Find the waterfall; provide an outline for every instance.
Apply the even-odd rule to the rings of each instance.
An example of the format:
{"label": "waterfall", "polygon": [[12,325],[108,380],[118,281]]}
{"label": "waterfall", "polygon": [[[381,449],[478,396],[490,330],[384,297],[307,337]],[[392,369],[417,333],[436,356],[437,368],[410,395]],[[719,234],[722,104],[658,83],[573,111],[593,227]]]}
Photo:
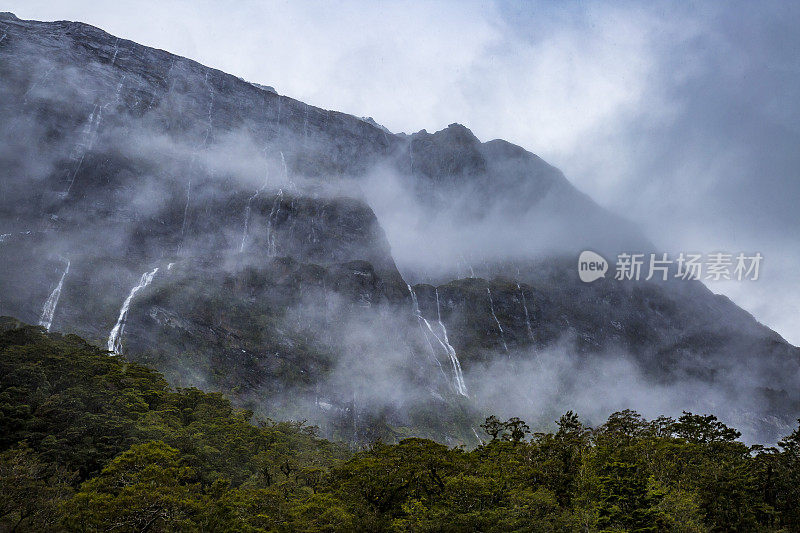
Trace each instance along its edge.
{"label": "waterfall", "polygon": [[204,78],[204,84],[209,92],[209,102],[207,112],[207,127],[203,143],[203,147],[207,146],[208,138],[212,134],[213,128],[213,116],[214,102],[215,94],[213,88],[208,81],[208,71],[206,71]]}
{"label": "waterfall", "polygon": [[127,318],[128,311],[132,301],[136,293],[150,284],[158,270],[157,266],[153,271],[144,273],[141,277],[139,283],[131,289],[120,310],[119,316],[116,323],[110,333],[107,343],[107,350],[116,355],[121,354],[121,340]]}
{"label": "waterfall", "polygon": [[534,337],[531,325],[529,313],[524,292],[520,285],[517,281],[517,287],[522,297],[522,299],[525,315],[526,326],[529,338],[532,342],[534,339]]}
{"label": "waterfall", "polygon": [[283,171],[283,177],[285,182],[288,189],[291,193],[296,193],[298,190],[298,188],[294,181],[290,179],[289,174],[288,168],[283,151],[280,151],[281,160]]}
{"label": "waterfall", "polygon": [[504,332],[502,327],[495,313],[493,303],[491,292],[489,287],[487,287],[487,292],[489,297],[491,314],[497,326],[500,333],[501,340],[505,350],[507,352],[509,351],[504,336]]}
{"label": "waterfall", "polygon": [[[455,349],[451,346],[447,337],[446,328],[441,320],[440,312],[438,321],[443,333],[443,338],[438,335],[428,320],[422,316],[416,295],[410,284],[406,284],[411,295],[415,314],[421,326],[426,339],[430,346],[432,355],[440,369],[444,373],[438,358],[435,354],[435,350],[426,331],[433,336],[448,356],[453,366],[454,376],[454,387],[456,391],[463,396],[467,396],[466,388],[459,360],[458,360]],[[439,312],[438,291],[437,289],[437,312]]]}
{"label": "waterfall", "polygon": [[[463,254],[459,254],[460,259],[464,266],[469,270],[469,275],[466,277],[475,278],[475,274],[473,269],[470,263],[468,263]],[[460,271],[459,274],[460,276]]]}
{"label": "waterfall", "polygon": [[26,91],[23,96],[23,106],[27,105],[29,96],[32,91],[40,85],[46,82],[54,68],[55,67],[51,66],[47,70],[42,77],[32,84]]}
{"label": "waterfall", "polygon": [[413,304],[415,314],[417,317],[421,317],[421,312],[419,308],[418,301],[415,292],[410,284],[406,284],[412,298],[412,306]]}
{"label": "waterfall", "polygon": [[69,271],[71,261],[67,260],[66,267],[57,285],[45,302],[42,313],[40,318],[39,325],[44,326],[47,331],[50,331],[56,307],[60,297],[64,280]]}
{"label": "waterfall", "polygon": [[357,448],[359,444],[358,431],[358,418],[357,397],[355,388],[354,386],[352,393],[352,422],[353,428],[352,447]]}
{"label": "waterfall", "polygon": [[118,36],[115,42],[113,57],[112,56],[111,65],[113,66],[117,57],[118,51],[119,38]]}
{"label": "waterfall", "polygon": [[183,218],[181,229],[181,243],[185,234],[186,226],[191,197],[192,181],[191,176],[188,181],[187,188],[187,195],[184,209]]}
{"label": "waterfall", "polygon": [[245,247],[249,224],[249,220],[251,211],[251,203],[253,199],[255,199],[258,194],[258,190],[256,193],[248,199],[245,210],[244,220],[244,224],[243,233],[239,249],[239,252],[242,253]]}
{"label": "waterfall", "polygon": [[70,158],[75,164],[70,180],[69,184],[63,196],[68,196],[74,184],[77,175],[81,167],[86,154],[93,147],[99,128],[102,116],[102,107],[95,104],[92,111],[84,125],[78,141],[71,154]]}
{"label": "waterfall", "polygon": [[251,213],[251,205],[252,203],[268,185],[269,179],[269,173],[268,168],[265,177],[264,182],[247,201],[244,219],[244,226],[242,238],[239,251],[241,253],[244,251],[249,228],[249,221]]}
{"label": "waterfall", "polygon": [[464,381],[461,366],[456,351],[449,341],[447,330],[441,318],[440,304],[439,300],[438,289],[437,287],[435,291],[436,298],[438,322],[442,330],[445,348],[453,366],[456,388],[458,393],[464,396],[468,396],[466,386]]}
{"label": "waterfall", "polygon": [[445,381],[447,378],[441,363],[436,355],[436,351],[428,335],[425,330],[426,328],[435,336],[431,327],[427,320],[422,316],[419,307],[417,298],[415,292],[410,284],[406,284],[412,298],[413,310],[423,335],[430,349],[431,357],[436,363]]}
{"label": "waterfall", "polygon": [[482,444],[483,446],[484,442],[480,437],[474,427],[472,427],[472,429],[473,433],[481,446]]}
{"label": "waterfall", "polygon": [[275,197],[272,208],[267,221],[267,254],[270,258],[276,255],[276,249],[275,234],[273,226],[274,220],[280,212],[280,202],[283,197],[283,192],[280,188]]}
{"label": "waterfall", "polygon": [[288,169],[283,151],[280,151],[280,154],[282,166],[284,176],[284,181],[288,181]]}
{"label": "waterfall", "polygon": [[307,141],[308,131],[308,126],[309,108],[308,104],[305,104],[305,110],[303,126],[303,146],[305,146]]}
{"label": "waterfall", "polygon": [[[115,91],[114,102],[115,104],[119,104],[120,100],[121,92],[124,85],[124,82],[126,78],[126,75],[123,75],[118,83]],[[103,106],[104,108],[111,104],[111,101]]]}
{"label": "waterfall", "polygon": [[[191,159],[189,166],[192,170],[197,162],[199,150],[205,150],[208,145],[208,141],[213,131],[213,115],[215,94],[213,88],[208,81],[208,71],[206,71],[204,78],[204,84],[208,90],[209,96],[209,101],[207,109],[207,124],[203,139],[199,146],[193,150]],[[191,200],[191,195],[193,182],[192,178],[193,172],[190,172],[187,187],[186,201],[184,209],[183,218],[181,229],[181,241],[179,245],[179,249],[182,247],[186,229]]]}

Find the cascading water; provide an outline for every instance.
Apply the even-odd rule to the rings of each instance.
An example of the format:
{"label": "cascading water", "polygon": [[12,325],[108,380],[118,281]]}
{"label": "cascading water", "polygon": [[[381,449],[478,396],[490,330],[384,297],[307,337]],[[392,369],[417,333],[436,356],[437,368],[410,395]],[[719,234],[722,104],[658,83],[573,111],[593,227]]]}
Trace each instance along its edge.
{"label": "cascading water", "polygon": [[421,312],[419,307],[417,298],[415,292],[413,288],[410,284],[406,284],[412,298],[412,304],[414,308],[414,312],[417,317],[421,317]]}
{"label": "cascading water", "polygon": [[283,172],[283,176],[285,181],[288,181],[288,169],[283,151],[280,151],[280,154]]}
{"label": "cascading water", "polygon": [[39,325],[44,326],[47,331],[50,331],[56,307],[60,298],[63,285],[65,278],[69,271],[71,261],[67,260],[66,267],[56,287],[51,293],[44,304],[42,313],[40,318]]}
{"label": "cascading water", "polygon": [[191,199],[192,180],[190,177],[187,184],[187,194],[186,198],[181,229],[181,243],[182,243],[186,228],[190,203]]}
{"label": "cascading water", "polygon": [[445,381],[447,377],[441,364],[436,354],[436,351],[426,331],[426,328],[435,336],[431,327],[427,320],[423,317],[419,308],[418,301],[415,292],[410,284],[406,284],[411,295],[412,299],[413,310],[423,335],[430,349],[431,357],[436,363]]}
{"label": "cascading water", "polygon": [[64,197],[68,196],[74,184],[75,180],[84,160],[86,153],[92,149],[99,129],[102,116],[102,106],[95,105],[83,127],[80,137],[71,154],[70,157],[74,165],[71,175],[69,184],[66,190],[63,194]]}
{"label": "cascading water", "polygon": [[207,110],[207,127],[204,139],[202,143],[203,147],[207,146],[208,140],[212,133],[213,129],[213,114],[215,94],[213,86],[209,84],[208,79],[208,71],[206,71],[204,78],[204,83],[209,93],[209,102]]}
{"label": "cascading water", "polygon": [[47,81],[50,75],[54,68],[55,67],[51,66],[47,70],[42,77],[32,84],[26,91],[23,96],[23,106],[27,105],[29,96],[33,91],[33,90]]}
{"label": "cascading water", "polygon": [[517,287],[522,297],[523,306],[525,315],[526,326],[529,338],[532,342],[534,339],[534,337],[530,320],[529,312],[527,306],[525,294],[521,287],[519,283],[517,283]]}
{"label": "cascading water", "polygon": [[139,282],[130,292],[124,302],[120,310],[119,316],[117,321],[110,333],[107,343],[107,350],[116,355],[121,354],[121,340],[127,318],[128,311],[132,301],[137,292],[146,287],[151,283],[159,269],[157,266],[153,271],[144,273],[141,277]]}
{"label": "cascading water", "polygon": [[268,169],[266,170],[264,182],[247,201],[244,219],[244,226],[242,238],[239,251],[241,253],[244,251],[249,229],[249,221],[251,213],[251,204],[268,185],[269,179],[269,174]]}
{"label": "cascading water", "polygon": [[298,187],[291,178],[290,180],[288,168],[285,158],[284,153],[280,150],[280,154],[283,172],[283,180],[287,185],[288,190],[292,193],[298,193]]}
{"label": "cascading water", "polygon": [[280,203],[283,197],[283,190],[280,188],[275,197],[267,222],[267,254],[269,257],[273,257],[277,254],[276,245],[275,234],[273,226],[275,219],[280,212]]}
{"label": "cascading water", "polygon": [[111,65],[113,66],[117,57],[118,53],[118,51],[119,37],[117,37],[115,42],[114,49],[113,58],[112,56]]}
{"label": "cascading water", "polygon": [[461,262],[469,272],[469,274],[467,277],[471,278],[475,278],[476,277],[473,269],[471,265],[465,258],[461,253],[459,256]]}
{"label": "cascading water", "polygon": [[473,433],[481,446],[485,443],[484,442],[480,437],[474,427],[470,428],[472,429]]}
{"label": "cascading water", "polygon": [[504,336],[504,331],[495,313],[491,291],[489,287],[487,287],[487,291],[489,299],[491,313],[497,326],[500,333],[501,340],[505,350],[507,352],[509,351]]}
{"label": "cascading water", "polygon": [[303,127],[303,145],[305,146],[307,142],[308,132],[308,126],[309,108],[308,104],[305,104],[305,109]]}
{"label": "cascading water", "polygon": [[[454,389],[463,396],[467,396],[466,387],[460,365],[454,348],[451,346],[447,337],[446,329],[439,314],[439,324],[445,337],[442,338],[438,335],[428,320],[422,316],[416,295],[412,287],[407,284],[411,296],[415,314],[418,319],[424,335],[431,349],[432,356],[444,375],[444,371],[438,358],[428,335],[428,332],[436,340],[448,356],[453,366],[454,376]],[[438,310],[438,291],[437,293],[437,312]]]}
{"label": "cascading water", "polygon": [[458,393],[464,396],[468,396],[467,391],[460,363],[456,351],[449,341],[447,330],[442,320],[441,315],[438,288],[435,291],[436,298],[438,322],[442,330],[445,348],[447,351],[453,366],[456,389]]}
{"label": "cascading water", "polygon": [[[207,124],[203,139],[199,146],[193,150],[192,156],[189,166],[192,167],[197,163],[198,151],[207,149],[209,139],[212,135],[213,131],[213,117],[215,93],[208,80],[208,72],[205,72],[204,84],[208,90],[209,96],[209,100],[207,110]],[[184,238],[187,225],[188,217],[191,201],[191,195],[193,182],[192,178],[193,172],[190,172],[187,187],[186,200],[185,204],[181,229],[181,241],[178,248],[182,248]]]}
{"label": "cascading water", "polygon": [[[125,80],[127,75],[123,75],[118,83],[116,87],[114,98],[114,104],[119,104],[122,90],[123,89]],[[111,104],[111,101],[103,106],[104,108]]]}

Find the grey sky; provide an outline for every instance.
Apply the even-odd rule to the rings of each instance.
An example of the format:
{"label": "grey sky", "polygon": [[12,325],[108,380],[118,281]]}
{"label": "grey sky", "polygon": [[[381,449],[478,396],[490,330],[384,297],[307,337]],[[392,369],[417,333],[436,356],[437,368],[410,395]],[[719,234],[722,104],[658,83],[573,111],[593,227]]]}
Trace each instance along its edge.
{"label": "grey sky", "polygon": [[3,6],[21,18],[81,20],[117,35],[183,55],[318,106],[373,117],[393,131],[437,130],[454,121],[467,125],[482,139],[503,138],[521,145],[562,169],[570,180],[603,205],[639,223],[654,242],[670,251],[761,251],[765,256],[761,281],[710,285],[712,290],[725,293],[792,342],[800,345],[800,286],[796,278],[800,262],[800,149],[800,4],[777,2],[628,3],[624,2],[540,3],[384,2],[205,2],[201,1],[117,2],[10,0]]}

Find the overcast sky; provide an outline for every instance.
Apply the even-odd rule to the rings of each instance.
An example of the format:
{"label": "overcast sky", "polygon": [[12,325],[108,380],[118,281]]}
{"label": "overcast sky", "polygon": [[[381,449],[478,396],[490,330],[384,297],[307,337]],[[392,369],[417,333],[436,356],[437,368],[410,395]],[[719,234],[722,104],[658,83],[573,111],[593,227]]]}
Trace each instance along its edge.
{"label": "overcast sky", "polygon": [[765,257],[760,281],[708,285],[716,292],[723,292],[793,343],[800,344],[800,208],[800,3],[766,2],[631,3],[621,2],[436,2],[274,2],[134,1],[10,0],[2,4],[19,17],[40,20],[80,20],[116,35],[182,55],[318,106],[374,118],[393,131],[438,130],[455,121],[468,126],[483,140],[502,138],[517,143],[562,169],[572,182],[603,205],[639,223],[654,242],[668,251],[761,252]]}

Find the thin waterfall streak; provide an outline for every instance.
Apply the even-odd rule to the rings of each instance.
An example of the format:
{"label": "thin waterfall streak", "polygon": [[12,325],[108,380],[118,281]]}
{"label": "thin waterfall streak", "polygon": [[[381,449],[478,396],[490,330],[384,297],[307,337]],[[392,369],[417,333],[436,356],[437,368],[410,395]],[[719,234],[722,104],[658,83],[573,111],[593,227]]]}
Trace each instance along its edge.
{"label": "thin waterfall streak", "polygon": [[449,341],[446,327],[443,322],[441,316],[440,304],[438,292],[438,288],[436,288],[435,292],[437,308],[437,314],[438,322],[442,330],[444,341],[444,345],[453,366],[456,388],[458,393],[466,397],[468,397],[467,390],[460,363],[455,349]]}
{"label": "thin waterfall streak", "polygon": [[427,329],[443,349],[449,358],[453,367],[455,378],[454,382],[456,391],[460,394],[466,396],[466,390],[461,377],[461,371],[460,364],[451,349],[444,341],[434,330],[429,321],[420,315],[419,317]]}
{"label": "thin waterfall streak", "polygon": [[508,353],[508,347],[506,343],[504,335],[504,331],[496,315],[494,308],[492,295],[489,287],[487,287],[487,291],[490,303],[490,308],[492,316],[498,328],[503,346],[506,352]]}
{"label": "thin waterfall streak", "polygon": [[269,168],[266,169],[264,183],[258,188],[252,196],[248,199],[245,211],[244,228],[239,250],[240,254],[244,251],[249,229],[249,221],[251,213],[251,204],[269,184]]}
{"label": "thin waterfall streak", "polygon": [[65,197],[69,195],[74,184],[78,173],[83,163],[86,153],[92,149],[99,129],[102,116],[102,106],[95,104],[81,132],[80,137],[71,154],[71,159],[77,162],[72,172],[69,184],[66,190],[63,194]]}
{"label": "thin waterfall streak", "polygon": [[248,233],[249,225],[249,221],[251,210],[250,203],[254,197],[250,197],[247,204],[245,211],[244,220],[244,226],[243,233],[239,249],[239,253],[242,253],[244,250]]}
{"label": "thin waterfall streak", "polygon": [[45,302],[39,323],[42,326],[49,332],[52,325],[54,315],[62,290],[63,285],[65,278],[69,271],[71,262],[67,260],[66,268],[62,274],[58,283]]}
{"label": "thin waterfall streak", "polygon": [[207,113],[207,127],[205,135],[203,142],[203,147],[207,146],[208,140],[213,130],[213,116],[214,100],[215,94],[213,88],[208,81],[208,71],[206,71],[204,79],[204,83],[209,91],[209,101]]}
{"label": "thin waterfall streak", "polygon": [[[215,94],[213,88],[208,81],[208,72],[205,72],[204,83],[209,93],[209,101],[207,109],[207,125],[204,137],[199,147],[194,150],[190,164],[192,168],[197,161],[198,155],[198,150],[207,148],[208,142],[213,130],[213,118],[214,100]],[[187,188],[187,198],[184,210],[183,219],[181,230],[181,241],[178,248],[182,247],[185,235],[191,196],[192,184],[192,179],[189,178]]]}
{"label": "thin waterfall streak", "polygon": [[280,151],[281,160],[283,171],[283,177],[287,187],[290,192],[296,193],[298,189],[294,181],[290,179],[289,174],[288,168],[283,151]]}
{"label": "thin waterfall streak", "polygon": [[115,42],[113,55],[112,59],[111,64],[113,66],[117,57],[118,52],[118,48],[119,38],[118,36]]}
{"label": "thin waterfall streak", "polygon": [[[415,293],[411,285],[407,284],[408,289],[411,295],[413,308],[414,313],[423,336],[429,346],[431,357],[437,365],[443,377],[447,382],[447,376],[439,359],[436,355],[436,351],[428,335],[425,330],[423,323],[427,321],[422,316],[418,305],[418,301]],[[430,329],[429,325],[427,329]]]}
{"label": "thin waterfall streak", "polygon": [[307,141],[308,131],[308,125],[309,107],[307,103],[305,106],[305,110],[303,126],[303,145],[305,146]]}
{"label": "thin waterfall streak", "polygon": [[275,256],[277,252],[276,246],[275,233],[273,225],[275,219],[280,212],[280,202],[283,196],[283,190],[279,189],[274,201],[267,223],[267,255],[271,257]]}
{"label": "thin waterfall streak", "polygon": [[525,313],[526,326],[529,337],[532,342],[534,339],[529,313],[526,301],[525,294],[521,287],[519,283],[517,283],[517,287],[522,297],[524,311]]}
{"label": "thin waterfall streak", "polygon": [[107,347],[108,351],[116,355],[121,355],[121,341],[127,319],[128,312],[133,299],[137,292],[146,287],[151,283],[159,269],[157,266],[153,271],[144,273],[141,277],[138,284],[130,291],[121,308],[118,319],[110,333],[107,342]]}
{"label": "thin waterfall streak", "polygon": [[51,65],[42,77],[32,84],[24,94],[23,97],[23,105],[27,105],[28,97],[33,90],[41,84],[47,81],[48,77],[54,68]]}
{"label": "thin waterfall streak", "polygon": [[187,186],[187,196],[185,205],[184,209],[182,225],[181,230],[181,237],[183,238],[185,234],[186,224],[187,224],[188,212],[190,203],[192,184],[192,180],[189,178]]}

